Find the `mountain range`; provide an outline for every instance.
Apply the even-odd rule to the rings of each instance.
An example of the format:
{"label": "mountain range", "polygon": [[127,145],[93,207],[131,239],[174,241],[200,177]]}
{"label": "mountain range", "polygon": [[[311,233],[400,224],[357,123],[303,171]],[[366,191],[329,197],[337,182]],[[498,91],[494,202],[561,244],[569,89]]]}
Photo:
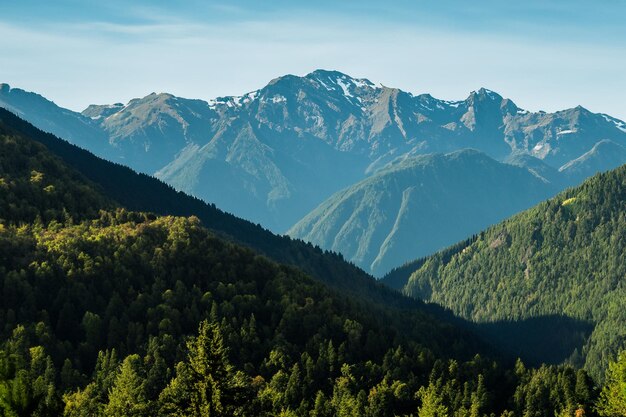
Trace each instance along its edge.
{"label": "mountain range", "polygon": [[[439,100],[427,94],[416,95],[334,71],[317,70],[303,77],[288,75],[272,80],[264,88],[239,96],[222,97],[206,101],[181,98],[168,94],[151,94],[124,104],[92,105],[80,113],[64,109],[36,94],[4,85],[0,86],[0,105],[47,131],[52,132],[100,156],[163,180],[171,186],[279,233],[286,232],[327,249],[338,251],[362,268],[379,275],[411,258],[399,249],[407,244],[401,234],[413,235],[422,240],[411,245],[413,258],[447,246],[462,237],[457,231],[471,234],[594,174],[625,163],[626,123],[607,115],[592,113],[581,106],[553,113],[525,111],[493,91],[481,88],[460,101]],[[461,216],[460,228],[423,240],[427,234],[419,220],[405,224],[398,235],[395,220],[404,221],[400,210],[370,224],[355,216],[346,216],[341,196],[354,195],[355,188],[368,187],[377,197],[383,211],[391,206],[418,207],[425,212],[438,213],[438,208],[463,199],[468,206],[473,205],[458,187],[455,192],[432,188],[426,196],[407,182],[406,171],[397,167],[407,165],[412,158],[437,153],[449,162],[476,184],[489,175],[495,163],[508,173],[502,162],[519,166],[534,175],[522,175],[529,183],[497,177],[484,188],[501,189],[500,204],[476,198],[476,210],[485,213],[479,220],[472,216]],[[475,149],[493,160],[490,164],[478,156],[474,168],[468,160],[444,156],[465,148]],[[404,182],[407,186],[386,197],[385,185]],[[431,174],[445,179],[446,173],[431,164]],[[396,175],[405,175],[404,179],[391,179]]]}

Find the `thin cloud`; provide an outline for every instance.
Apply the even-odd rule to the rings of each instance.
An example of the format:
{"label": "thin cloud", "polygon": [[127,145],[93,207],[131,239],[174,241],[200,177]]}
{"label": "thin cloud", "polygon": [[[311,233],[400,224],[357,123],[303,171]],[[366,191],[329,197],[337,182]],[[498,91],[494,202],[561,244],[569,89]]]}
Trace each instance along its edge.
{"label": "thin cloud", "polygon": [[[3,80],[23,88],[39,92],[73,109],[83,109],[87,104],[123,101],[155,91],[166,91],[186,97],[208,99],[217,96],[241,94],[263,86],[271,79],[286,73],[304,74],[317,68],[335,69],[417,93],[429,92],[438,97],[449,99],[463,99],[470,90],[486,86],[514,99],[518,104],[531,110],[554,110],[579,104],[626,119],[620,100],[626,92],[626,62],[621,45],[592,42],[585,43],[531,38],[515,33],[499,36],[462,30],[455,31],[418,25],[358,24],[336,18],[323,20],[315,13],[302,19],[278,20],[254,19],[215,23],[168,19],[154,11],[150,23],[82,22],[66,24],[50,23],[33,28],[0,23],[0,45],[5,52],[0,58]],[[607,80],[613,80],[611,91],[606,91]]]}

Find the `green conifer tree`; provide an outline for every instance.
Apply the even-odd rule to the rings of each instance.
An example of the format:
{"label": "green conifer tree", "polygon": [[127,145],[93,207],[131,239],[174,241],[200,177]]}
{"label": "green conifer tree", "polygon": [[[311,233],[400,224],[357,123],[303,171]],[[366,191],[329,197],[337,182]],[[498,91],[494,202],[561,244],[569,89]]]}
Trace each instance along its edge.
{"label": "green conifer tree", "polygon": [[606,373],[605,384],[601,392],[597,405],[597,411],[601,416],[608,417],[617,417],[626,416],[626,352],[620,353],[616,362],[611,362]]}
{"label": "green conifer tree", "polygon": [[109,395],[109,400],[104,410],[105,417],[140,417],[149,415],[149,408],[144,389],[143,379],[140,374],[141,362],[139,355],[134,354],[129,356],[122,362],[121,366]]}
{"label": "green conifer tree", "polygon": [[245,402],[241,396],[245,396],[246,389],[243,376],[239,373],[235,373],[233,368],[228,359],[227,353],[219,327],[216,323],[210,323],[206,320],[200,323],[198,336],[187,343],[188,354],[187,361],[179,363],[176,368],[176,376],[163,391],[160,396],[161,408],[162,413],[170,416],[207,417],[225,415],[237,415]]}

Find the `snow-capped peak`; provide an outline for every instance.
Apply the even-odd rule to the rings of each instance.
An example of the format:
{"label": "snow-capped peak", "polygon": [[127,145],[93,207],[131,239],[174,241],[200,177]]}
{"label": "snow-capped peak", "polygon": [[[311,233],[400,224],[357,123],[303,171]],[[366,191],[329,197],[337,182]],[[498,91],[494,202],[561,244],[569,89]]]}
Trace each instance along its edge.
{"label": "snow-capped peak", "polygon": [[499,94],[491,90],[485,88],[481,88],[476,91],[471,91],[469,96],[466,101],[471,103],[477,100],[482,101],[486,99],[495,102],[501,101],[504,99]]}
{"label": "snow-capped peak", "polygon": [[337,71],[317,70],[307,75],[307,77],[329,91],[341,91],[346,97],[350,98],[354,97],[354,93],[356,89],[377,89],[382,87],[376,85],[367,79],[356,79]]}
{"label": "snow-capped peak", "polygon": [[494,91],[483,87],[484,88],[480,88],[477,93],[480,95],[484,95],[488,97],[492,100],[497,100],[502,98],[499,94]]}

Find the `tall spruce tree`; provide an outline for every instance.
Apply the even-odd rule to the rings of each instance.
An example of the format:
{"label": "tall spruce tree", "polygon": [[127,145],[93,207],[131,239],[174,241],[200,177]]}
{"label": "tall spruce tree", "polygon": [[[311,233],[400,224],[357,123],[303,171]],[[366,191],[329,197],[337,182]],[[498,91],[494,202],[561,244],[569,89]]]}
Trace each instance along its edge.
{"label": "tall spruce tree", "polygon": [[618,357],[617,362],[611,362],[606,373],[606,379],[605,384],[601,392],[597,405],[597,411],[601,416],[608,417],[619,417],[626,416],[626,352],[622,352]]}
{"label": "tall spruce tree", "polygon": [[176,368],[176,376],[163,391],[160,396],[161,410],[165,415],[176,416],[203,417],[225,415],[241,415],[243,401],[239,401],[245,390],[245,386],[242,375],[235,372],[229,361],[227,353],[218,324],[205,320],[200,323],[198,337],[191,339],[187,344],[188,353],[187,361],[179,363]]}
{"label": "tall spruce tree", "polygon": [[112,388],[109,395],[109,401],[104,411],[105,416],[110,417],[141,417],[149,415],[149,407],[145,393],[144,380],[141,375],[141,359],[137,353],[129,356],[123,361]]}

